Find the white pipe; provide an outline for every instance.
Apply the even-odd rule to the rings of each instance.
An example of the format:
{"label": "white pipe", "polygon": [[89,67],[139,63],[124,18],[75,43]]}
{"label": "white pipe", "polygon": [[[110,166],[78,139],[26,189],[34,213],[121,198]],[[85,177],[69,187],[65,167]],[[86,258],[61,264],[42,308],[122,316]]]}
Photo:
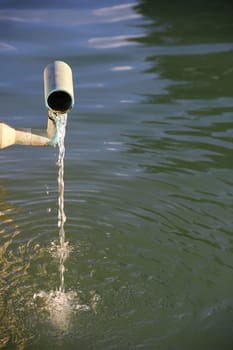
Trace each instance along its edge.
{"label": "white pipe", "polygon": [[74,93],[73,86],[72,71],[68,64],[64,62],[60,61],[54,61],[54,62],[45,67],[44,74],[44,87],[45,103],[48,108],[54,111],[62,112],[66,112],[72,109],[74,102]]}
{"label": "white pipe", "polygon": [[6,124],[7,123],[0,122],[0,149],[16,144],[26,145],[37,146],[46,146],[51,145],[53,144],[51,139],[46,136],[48,135],[44,132],[39,130],[23,129],[16,129]]}
{"label": "white pipe", "polygon": [[57,112],[64,113],[68,112],[73,106],[74,102],[74,96],[72,74],[72,70],[67,63],[60,61],[54,61],[45,68],[44,73],[44,89],[46,106],[49,108],[48,113],[48,118],[47,131],[24,129],[16,129],[3,122],[0,122],[0,149],[16,144],[39,146],[56,145],[57,141],[57,132],[56,123],[53,114]]}

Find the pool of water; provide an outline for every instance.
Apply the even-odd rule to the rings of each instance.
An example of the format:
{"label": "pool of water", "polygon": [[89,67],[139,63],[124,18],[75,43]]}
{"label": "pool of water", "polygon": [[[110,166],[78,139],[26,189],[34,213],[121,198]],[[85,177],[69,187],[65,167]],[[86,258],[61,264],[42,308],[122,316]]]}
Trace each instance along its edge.
{"label": "pool of water", "polygon": [[229,1],[194,1],[185,7],[182,1],[106,1],[41,1],[37,5],[25,0],[20,1],[2,1],[0,13],[0,49],[1,77],[0,86],[1,120],[15,127],[46,128],[47,114],[43,94],[43,71],[46,65],[55,59],[64,60],[72,67],[75,89],[75,108],[68,114],[65,142],[65,231],[70,253],[65,260],[64,285],[65,293],[59,295],[59,233],[57,213],[58,148],[13,146],[0,151],[0,348],[23,350],[67,349],[126,350],[130,349],[161,350],[232,349],[233,345],[233,239],[232,232],[233,196],[233,167],[232,163],[233,139],[233,39],[232,6]]}

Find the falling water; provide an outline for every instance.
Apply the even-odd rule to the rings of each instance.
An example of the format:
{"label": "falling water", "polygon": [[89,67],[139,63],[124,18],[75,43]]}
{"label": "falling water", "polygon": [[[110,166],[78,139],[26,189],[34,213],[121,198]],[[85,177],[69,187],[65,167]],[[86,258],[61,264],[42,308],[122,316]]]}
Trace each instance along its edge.
{"label": "falling water", "polygon": [[[67,114],[49,111],[50,116],[55,122],[57,131],[54,142],[58,144],[59,150],[58,163],[57,161],[58,169],[58,222],[60,243],[59,247],[55,246],[56,254],[59,258],[60,285],[58,290],[47,292],[42,291],[34,294],[34,298],[36,301],[38,297],[44,299],[46,307],[49,312],[51,324],[53,325],[55,329],[63,332],[63,334],[70,331],[69,330],[73,312],[82,311],[88,311],[90,308],[86,305],[80,303],[76,292],[73,291],[65,292],[65,283],[64,279],[65,269],[65,261],[69,254],[68,242],[65,239],[65,234],[64,225],[66,221],[66,217],[64,209],[64,167],[65,147],[64,143],[67,118]],[[94,310],[95,302],[94,304],[93,308]]]}
{"label": "falling water", "polygon": [[59,229],[60,247],[59,252],[60,250],[60,263],[59,267],[60,273],[60,283],[59,292],[65,292],[64,277],[65,268],[64,264],[67,256],[67,247],[68,243],[65,240],[65,236],[64,225],[66,221],[66,216],[64,210],[64,165],[65,147],[64,143],[66,127],[67,118],[67,114],[55,113],[55,119],[57,131],[58,143],[59,148],[58,167],[58,225]]}

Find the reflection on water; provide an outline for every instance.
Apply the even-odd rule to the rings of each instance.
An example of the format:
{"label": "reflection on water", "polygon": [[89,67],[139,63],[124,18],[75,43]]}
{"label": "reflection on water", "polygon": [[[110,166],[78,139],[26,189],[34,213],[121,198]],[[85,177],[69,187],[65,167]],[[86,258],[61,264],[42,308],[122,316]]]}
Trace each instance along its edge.
{"label": "reflection on water", "polygon": [[[182,1],[158,2],[146,0],[138,2],[117,2],[112,0],[100,2],[68,1],[65,8],[47,9],[41,1],[39,10],[33,8],[19,9],[19,4],[0,12],[2,28],[2,82],[0,86],[3,119],[11,124],[19,123],[40,128],[43,117],[41,91],[42,80],[36,72],[55,58],[67,61],[72,67],[79,102],[68,119],[66,134],[65,180],[66,237],[69,241],[70,254],[65,263],[65,294],[55,288],[60,282],[57,222],[57,150],[15,147],[0,152],[1,170],[0,175],[5,191],[0,200],[1,285],[0,305],[2,346],[29,350],[59,347],[63,349],[159,349],[163,350],[232,349],[232,318],[233,312],[232,287],[232,189],[232,124],[233,101],[231,84],[232,78],[232,15],[230,1],[195,1],[184,7]],[[11,45],[16,50],[7,50],[5,45]]]}
{"label": "reflection on water", "polygon": [[[11,204],[5,202],[1,192],[0,203],[1,201],[1,210],[0,214],[1,226],[0,233],[1,237],[0,256],[0,266],[1,270],[0,287],[0,317],[1,321],[0,326],[0,348],[4,348],[8,343],[17,344],[17,348],[22,348],[23,349],[27,340],[34,337],[35,318],[34,317],[33,308],[30,303],[30,295],[28,295],[28,287],[27,283],[28,277],[28,272],[30,264],[30,260],[33,255],[36,256],[38,252],[38,246],[33,246],[30,241],[25,244],[20,243],[19,237],[21,233],[20,231],[20,227],[16,224],[14,219],[18,212]],[[30,321],[27,317],[22,323],[22,314],[31,315]],[[25,256],[27,256],[27,260],[25,262]]]}
{"label": "reflection on water", "polygon": [[[0,348],[12,348],[23,349],[40,337],[40,334],[46,325],[46,331],[52,336],[61,337],[72,334],[73,331],[72,322],[74,315],[88,311],[95,314],[98,297],[96,293],[90,295],[87,301],[88,305],[84,304],[79,292],[67,291],[66,293],[60,290],[54,291],[52,290],[54,278],[54,274],[47,269],[47,263],[50,252],[31,240],[25,241],[21,238],[22,234],[19,227],[16,223],[15,216],[19,213],[13,206],[3,201],[3,196],[1,192],[1,208],[4,210],[0,213],[1,225],[1,236],[0,259],[1,263],[0,296]],[[52,291],[48,292],[42,291],[32,294],[33,290],[38,290],[42,284],[36,282],[33,276],[41,277],[48,275],[50,280],[46,285]],[[54,265],[56,270],[59,259],[54,259]]]}

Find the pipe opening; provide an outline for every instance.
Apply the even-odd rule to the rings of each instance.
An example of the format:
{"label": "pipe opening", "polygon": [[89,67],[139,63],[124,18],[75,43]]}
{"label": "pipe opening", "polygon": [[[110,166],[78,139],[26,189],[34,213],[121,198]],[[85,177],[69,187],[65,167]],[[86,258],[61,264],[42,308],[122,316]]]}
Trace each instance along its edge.
{"label": "pipe opening", "polygon": [[48,96],[47,101],[48,106],[53,110],[63,112],[65,112],[72,108],[72,98],[67,92],[63,91],[54,91]]}

